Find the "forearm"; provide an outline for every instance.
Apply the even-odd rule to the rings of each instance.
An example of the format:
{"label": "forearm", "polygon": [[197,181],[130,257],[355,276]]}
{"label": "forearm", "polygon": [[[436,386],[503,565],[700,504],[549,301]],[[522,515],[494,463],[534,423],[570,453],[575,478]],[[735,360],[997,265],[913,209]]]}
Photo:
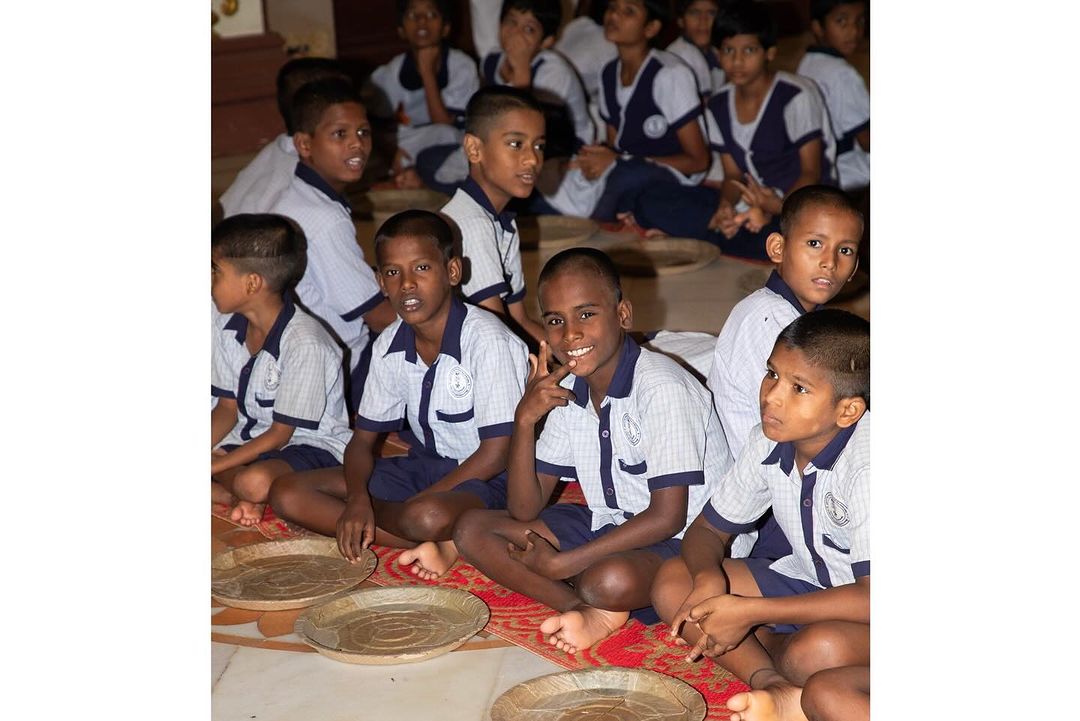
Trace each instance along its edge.
{"label": "forearm", "polygon": [[385,299],[374,308],[363,316],[365,322],[371,330],[377,333],[383,330],[397,319],[397,315],[388,301]]}
{"label": "forearm", "polygon": [[426,102],[429,114],[433,123],[438,123],[452,125],[454,121],[453,117],[447,110],[442,100],[435,73],[431,73],[430,75],[424,74],[422,78]]}
{"label": "forearm", "polygon": [[219,398],[218,402],[211,412],[211,433],[212,437],[211,444],[212,448],[218,445],[228,434],[235,425],[237,420],[237,415],[235,401],[231,401],[231,399]]}
{"label": "forearm", "polygon": [[217,473],[256,461],[261,454],[282,448],[288,443],[294,433],[294,427],[274,422],[269,429],[263,433],[217,459],[213,463],[212,473]]}
{"label": "forearm", "polygon": [[460,463],[456,468],[423,492],[427,493],[434,493],[452,490],[463,482],[473,479],[488,481],[506,468],[508,452],[510,445],[510,437],[493,438],[482,441],[476,451]]}
{"label": "forearm", "polygon": [[733,207],[739,202],[743,191],[729,177],[725,177],[720,190],[720,203],[725,202]]}
{"label": "forearm", "polygon": [[343,470],[346,483],[347,494],[346,501],[356,496],[368,496],[368,484],[374,465],[373,439],[375,434],[370,433],[371,437],[360,437],[356,436],[362,431],[354,431],[354,436],[346,447],[343,462]]}
{"label": "forearm", "polygon": [[707,170],[709,159],[707,155],[703,157],[690,154],[685,153],[681,154],[666,156],[654,156],[646,159],[654,163],[668,166],[678,171],[684,175],[689,176]]}
{"label": "forearm", "polygon": [[685,519],[685,512],[682,518],[672,517],[674,514],[652,513],[650,507],[601,537],[582,545],[564,554],[569,577],[580,573],[601,559],[614,554],[646,547],[671,538],[680,530]]}
{"label": "forearm", "polygon": [[509,314],[518,324],[527,333],[538,342],[544,339],[544,333],[542,328],[538,323],[528,316],[524,306],[524,302],[520,301],[506,305]]}
{"label": "forearm", "polygon": [[862,582],[858,582],[804,594],[782,597],[760,598],[747,597],[744,601],[746,618],[753,624],[776,623],[804,625],[824,621],[845,621],[868,624],[870,620],[870,599],[869,578]]}
{"label": "forearm", "polygon": [[507,509],[512,518],[519,521],[527,521],[535,519],[546,503],[547,496],[536,472],[535,445],[535,423],[515,420],[514,428],[510,443],[507,471]]}
{"label": "forearm", "polygon": [[681,555],[692,577],[697,577],[702,574],[709,574],[720,569],[722,563],[728,554],[728,546],[731,536],[714,530],[700,515],[691,525],[684,536],[682,546]]}

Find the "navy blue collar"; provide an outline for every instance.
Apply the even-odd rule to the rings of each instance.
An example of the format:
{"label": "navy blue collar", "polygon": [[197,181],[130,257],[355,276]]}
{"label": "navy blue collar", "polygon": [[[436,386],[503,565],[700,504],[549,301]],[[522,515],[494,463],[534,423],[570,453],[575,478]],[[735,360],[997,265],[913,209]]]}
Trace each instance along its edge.
{"label": "navy blue collar", "polygon": [[846,60],[842,54],[833,48],[825,46],[816,45],[808,48],[805,52],[809,53],[814,52],[829,55]]}
{"label": "navy blue collar", "polygon": [[[412,52],[407,50],[399,74],[399,81],[403,88],[410,91],[420,90],[424,86]],[[449,45],[443,41],[441,45],[441,55],[440,66],[437,72],[437,84],[440,89],[446,88],[448,81],[448,65]]]}
{"label": "navy blue collar", "polygon": [[[641,351],[640,346],[631,338],[629,334],[625,334],[617,365],[607,392],[606,396],[610,398],[624,398],[628,397],[632,388],[636,364]],[[584,408],[589,399],[589,385],[584,377],[575,377],[573,387],[576,403]]]}
{"label": "navy blue collar", "polygon": [[[786,283],[777,271],[773,270],[768,279],[765,286],[768,289],[781,296],[791,304],[797,311],[802,316],[806,311],[792,289]],[[817,310],[824,306],[816,305],[812,310]]]}
{"label": "navy blue collar", "polygon": [[[818,470],[831,470],[837,459],[854,433],[858,422],[839,431],[829,443],[811,460],[811,464]],[[794,442],[779,442],[761,465],[770,465],[779,463],[779,467],[786,475],[790,475],[794,466],[795,452]]]}
{"label": "navy blue collar", "polygon": [[[462,326],[467,313],[467,309],[462,301],[453,294],[450,299],[450,307],[440,346],[440,355],[446,355],[454,358],[460,363],[462,358],[461,347],[461,336]],[[417,358],[415,332],[411,326],[402,321],[384,356],[397,352],[404,352],[407,361],[415,365]]]}
{"label": "navy blue collar", "polygon": [[463,190],[487,212],[493,217],[497,218],[504,231],[514,233],[515,229],[513,222],[517,214],[505,209],[500,213],[496,213],[492,203],[484,191],[471,175],[459,186]]}
{"label": "navy blue collar", "polygon": [[[283,306],[265,339],[261,351],[267,351],[276,361],[280,354],[280,343],[282,334],[285,328],[295,314],[295,306],[292,301],[289,294],[285,294]],[[233,313],[223,328],[236,332],[237,343],[244,344],[249,323],[248,319],[240,313]]]}
{"label": "navy blue collar", "polygon": [[351,216],[352,210],[348,200],[329,185],[321,175],[313,168],[301,160],[296,166],[295,175],[302,180],[326,195],[331,199],[341,204]]}

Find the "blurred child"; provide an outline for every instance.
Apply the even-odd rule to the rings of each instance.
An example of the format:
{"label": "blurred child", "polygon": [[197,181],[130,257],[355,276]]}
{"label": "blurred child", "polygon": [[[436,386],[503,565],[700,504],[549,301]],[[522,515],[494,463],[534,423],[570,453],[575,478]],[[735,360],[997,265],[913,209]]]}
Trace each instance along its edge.
{"label": "blurred child", "polygon": [[212,298],[224,321],[214,332],[211,392],[219,401],[211,413],[212,441],[212,501],[234,505],[230,518],[246,526],[258,522],[273,479],[292,472],[339,464],[349,435],[344,400],[340,351],[318,321],[293,305],[289,293],[305,272],[306,244],[303,234],[292,222],[280,216],[239,214],[219,222],[212,232]]}
{"label": "blurred child", "polygon": [[[651,595],[656,609],[686,643],[693,644],[690,660],[703,652],[751,687],[751,692],[736,694],[726,703],[736,719],[868,719],[870,648],[870,331],[868,322],[844,311],[826,309],[798,317],[779,335],[763,372],[759,394],[761,418],[737,461],[686,533],[680,557],[666,562],[657,574]],[[770,507],[794,550],[780,560],[731,558],[728,550],[732,537],[748,529]],[[828,709],[828,699],[840,696],[848,701]]]}
{"label": "blurred child", "polygon": [[[380,286],[401,318],[376,339],[370,374],[342,466],[280,478],[273,486],[270,504],[280,516],[325,535],[336,535],[341,553],[354,561],[371,542],[412,549],[401,556],[402,564],[414,564],[413,572],[429,580],[446,572],[458,556],[450,535],[459,514],[470,508],[505,508],[506,466],[514,409],[521,396],[527,372],[527,348],[498,319],[482,309],[462,303],[453,292],[461,277],[461,259],[455,252],[452,230],[445,220],[429,211],[409,210],[389,218],[376,233],[375,244]],[[411,430],[402,434],[412,445],[408,457],[375,458],[374,445],[380,433],[401,429],[406,420]]]}
{"label": "blurred child", "polygon": [[[683,531],[732,462],[707,390],[674,360],[641,348],[626,334],[632,325],[632,306],[622,295],[617,270],[609,257],[596,249],[574,248],[560,252],[547,262],[539,277],[539,294],[546,337],[538,358],[530,356],[531,374],[515,416],[508,471],[508,513],[470,511],[460,519],[454,537],[462,554],[491,579],[553,607],[558,612],[539,627],[548,642],[571,654],[593,645],[621,627],[632,610],[649,607],[649,585],[662,560],[678,556]],[[559,477],[577,479],[588,505],[559,504],[545,507]],[[548,365],[552,355],[562,366],[550,372]],[[537,427],[543,419],[543,429],[537,441]]]}
{"label": "blurred child", "polygon": [[719,61],[719,50],[712,45],[713,30],[720,7],[720,0],[678,0],[676,7],[676,22],[683,33],[667,47],[667,51],[681,58],[693,70],[701,97],[705,100],[725,84],[725,75]]}
{"label": "blurred child", "polygon": [[[603,128],[604,124],[599,114],[599,92],[600,84],[599,69],[618,56],[617,47],[604,37],[603,22],[608,0],[579,0],[576,17],[563,28],[553,48],[568,60],[574,68],[582,82],[586,94],[590,117],[596,128]],[[588,142],[596,142],[597,137]]]}
{"label": "blurred child", "polygon": [[371,130],[365,109],[351,83],[333,79],[308,83],[294,95],[292,111],[293,140],[300,159],[291,182],[271,210],[296,221],[303,230],[308,242],[307,270],[295,291],[306,309],[325,323],[343,350],[347,370],[346,396],[350,414],[354,412],[362,391],[367,364],[370,331],[379,332],[395,319],[394,311],[385,300],[358,244],[350,204],[344,193],[347,185],[361,179],[371,150]]}
{"label": "blurred child", "polygon": [[423,184],[447,193],[467,174],[467,167],[460,153],[464,109],[470,97],[480,86],[475,62],[463,52],[448,45],[445,40],[450,31],[450,7],[447,0],[396,0],[400,37],[408,43],[410,49],[372,72],[371,80],[381,94],[375,114],[380,117],[391,116],[397,120],[397,149],[392,168],[398,188],[418,188]]}
{"label": "blurred child", "polygon": [[837,0],[812,0],[811,5],[811,28],[816,44],[808,49],[798,67],[798,73],[815,81],[820,89],[829,112],[836,141],[837,165],[840,186],[847,191],[869,186],[870,112],[869,92],[862,76],[847,60],[858,48],[863,38],[865,27],[865,2],[841,2]]}

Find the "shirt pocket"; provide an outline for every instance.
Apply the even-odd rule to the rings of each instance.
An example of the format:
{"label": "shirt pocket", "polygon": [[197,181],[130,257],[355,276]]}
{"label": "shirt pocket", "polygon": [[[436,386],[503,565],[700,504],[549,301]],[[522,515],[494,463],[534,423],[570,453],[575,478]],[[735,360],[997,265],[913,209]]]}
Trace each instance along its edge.
{"label": "shirt pocket", "polygon": [[437,419],[443,422],[450,423],[464,423],[474,418],[474,408],[469,408],[468,410],[458,413],[450,413],[439,410],[435,411]]}
{"label": "shirt pocket", "polygon": [[822,534],[822,544],[843,554],[850,554],[850,548],[844,548],[836,542],[827,534]]}
{"label": "shirt pocket", "polygon": [[262,408],[272,408],[275,403],[275,398],[273,397],[266,398],[262,397],[258,394],[254,394],[254,398],[256,405]]}
{"label": "shirt pocket", "polygon": [[625,473],[636,475],[644,475],[647,471],[647,465],[646,460],[635,461],[632,459],[627,459],[619,458],[618,463],[619,469]]}

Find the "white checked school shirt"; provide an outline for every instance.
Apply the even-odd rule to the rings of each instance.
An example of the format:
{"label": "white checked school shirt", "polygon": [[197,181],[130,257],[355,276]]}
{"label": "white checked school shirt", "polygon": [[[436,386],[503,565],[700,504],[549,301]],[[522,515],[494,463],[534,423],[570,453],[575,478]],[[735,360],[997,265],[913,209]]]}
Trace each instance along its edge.
{"label": "white checked school shirt", "polygon": [[403,434],[420,453],[461,461],[471,456],[485,439],[512,435],[515,409],[522,396],[528,372],[528,348],[493,313],[453,298],[437,361],[430,368],[417,353],[413,329],[399,319],[376,338],[369,372],[356,418],[356,428],[376,432],[399,430],[407,418],[412,434]]}
{"label": "white checked school shirt", "polygon": [[342,346],[350,351],[349,367],[354,369],[368,343],[370,334],[362,316],[380,304],[383,297],[373,271],[366,261],[356,239],[356,231],[348,201],[334,190],[309,166],[301,162],[295,167],[295,176],[271,211],[289,217],[299,224],[307,238],[307,269],[295,290],[302,304],[314,315],[328,324]]}
{"label": "white checked school shirt", "polygon": [[725,476],[717,491],[701,511],[708,522],[724,533],[737,533],[748,530],[771,504],[775,519],[792,545],[793,553],[772,563],[769,568],[779,573],[826,588],[853,583],[857,577],[870,576],[870,415],[867,411],[856,425],[843,430],[800,472],[794,466],[795,450],[793,444],[770,441],[757,427],[736,464]]}
{"label": "white checked school shirt", "polygon": [[569,374],[561,383],[575,393],[576,401],[550,411],[536,446],[536,471],[542,473],[578,480],[592,514],[592,531],[609,524],[620,525],[650,505],[651,491],[674,486],[690,487],[686,521],[675,537],[680,538],[732,463],[725,439],[706,389],[677,363],[666,356],[641,348],[627,335],[608,392],[597,415],[590,399],[587,380]]}
{"label": "white checked school shirt", "polygon": [[708,382],[733,458],[739,457],[753,427],[761,422],[759,396],[768,358],[781,331],[805,311],[790,288],[774,269],[765,286],[743,299],[732,309],[716,341]]}
{"label": "white checked school shirt", "polygon": [[234,181],[220,198],[225,217],[243,213],[268,213],[292,180],[299,158],[291,136],[282,133],[261,149],[257,155],[239,172]]}
{"label": "white checked school shirt", "polygon": [[827,107],[836,141],[837,168],[841,187],[846,190],[863,187],[870,183],[870,154],[858,145],[855,137],[870,125],[870,100],[869,93],[862,75],[836,51],[825,47],[810,47],[798,66],[798,74],[809,78],[817,83]]}
{"label": "white checked school shirt", "polygon": [[715,54],[704,52],[684,36],[679,36],[665,50],[677,56],[687,64],[693,72],[698,85],[699,94],[706,98],[710,96],[725,83],[726,77]]}
{"label": "white checked school shirt", "polygon": [[462,235],[462,255],[468,262],[468,279],[461,285],[463,297],[471,303],[477,303],[489,297],[500,296],[508,305],[525,299],[526,287],[521,262],[520,241],[514,213],[506,210],[497,214],[483,190],[470,176],[462,184],[441,211],[457,223]]}
{"label": "white checked school shirt", "polygon": [[223,325],[214,324],[211,391],[214,397],[236,399],[238,407],[238,422],[221,444],[243,444],[268,430],[274,421],[295,427],[289,445],[306,444],[329,451],[340,462],[345,446],[351,437],[343,395],[343,376],[340,351],[329,335],[317,321],[286,298],[284,306],[257,354],[251,355],[245,344],[248,322],[242,314],[231,314]]}

